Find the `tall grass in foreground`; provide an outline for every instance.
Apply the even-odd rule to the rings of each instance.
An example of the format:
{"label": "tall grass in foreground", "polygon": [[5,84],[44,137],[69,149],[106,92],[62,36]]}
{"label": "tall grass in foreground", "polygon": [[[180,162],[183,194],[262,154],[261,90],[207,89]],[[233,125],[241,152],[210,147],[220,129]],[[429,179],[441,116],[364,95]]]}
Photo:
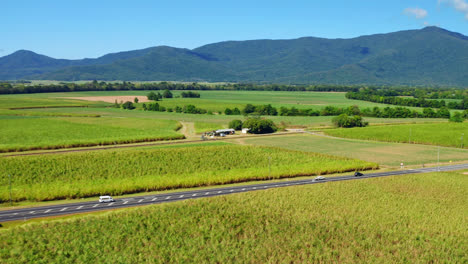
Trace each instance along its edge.
{"label": "tall grass in foreground", "polygon": [[466,191],[468,187],[467,175],[452,172],[398,176],[283,188],[137,208],[68,220],[28,224],[0,232],[0,259],[2,263],[206,263],[445,263],[468,263],[466,249],[468,245]]}
{"label": "tall grass in foreground", "polygon": [[374,127],[356,128],[339,129],[323,130],[326,134],[338,137],[382,141],[393,142],[425,144],[455,147],[461,147],[468,148],[468,122],[462,123],[448,123],[426,124],[402,125],[398,125]]}
{"label": "tall grass in foreground", "polygon": [[227,146],[213,146],[161,149],[125,150],[38,156],[10,157],[3,158],[0,170],[0,201],[4,202],[9,199],[7,174],[11,174],[13,181],[13,197],[15,201],[28,200],[48,200],[87,197],[103,194],[119,195],[129,193],[230,183],[271,178],[279,178],[332,173],[376,168],[377,164],[358,160],[319,154],[287,150],[269,147],[260,147],[229,145]]}

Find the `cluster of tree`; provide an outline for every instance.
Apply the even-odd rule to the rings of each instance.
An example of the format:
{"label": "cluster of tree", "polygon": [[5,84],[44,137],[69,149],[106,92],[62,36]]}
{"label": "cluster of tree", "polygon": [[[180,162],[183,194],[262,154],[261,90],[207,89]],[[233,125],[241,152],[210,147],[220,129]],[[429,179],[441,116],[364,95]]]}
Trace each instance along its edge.
{"label": "cluster of tree", "polygon": [[[127,101],[124,103],[118,103],[116,99],[115,101],[114,106],[116,108],[120,108],[128,110],[132,110],[136,108],[133,104],[132,102],[128,101]],[[136,97],[135,100],[138,100]]]}
{"label": "cluster of tree", "polygon": [[450,112],[447,107],[442,107],[435,110],[431,108],[424,108],[422,113],[405,107],[387,107],[381,108],[377,107],[371,108],[363,108],[362,110],[356,105],[350,106],[346,108],[342,108],[334,106],[327,106],[321,110],[309,109],[298,109],[294,107],[289,108],[280,106],[279,111],[270,105],[261,105],[255,106],[248,103],[241,111],[236,108],[232,110],[228,108],[224,111],[226,115],[237,115],[241,114],[248,115],[270,115],[274,116],[278,115],[283,116],[338,116],[342,114],[345,114],[349,116],[355,116],[355,115],[368,117],[387,118],[450,118]]}
{"label": "cluster of tree", "polygon": [[277,131],[278,129],[277,127],[272,120],[260,118],[248,118],[247,120],[243,122],[240,120],[232,120],[229,124],[229,128],[231,128],[236,130],[240,130],[243,128],[247,128],[249,129],[249,133],[257,134],[272,133]]}
{"label": "cluster of tree", "polygon": [[202,109],[190,104],[188,105],[182,106],[184,107],[177,106],[174,108],[167,107],[161,106],[157,103],[153,103],[147,104],[144,103],[142,106],[144,111],[149,111],[170,112],[182,113],[197,114],[204,114],[211,113],[205,109]]}
{"label": "cluster of tree", "polygon": [[332,119],[332,122],[335,126],[344,128],[357,127],[363,127],[368,126],[368,122],[364,122],[361,116],[357,115],[351,116],[346,115],[348,114],[342,114],[338,116],[337,116]]}
{"label": "cluster of tree", "polygon": [[159,93],[151,92],[147,94],[147,99],[150,100],[154,101],[158,101],[162,99],[162,95],[158,92]]}
{"label": "cluster of tree", "polygon": [[[422,90],[414,90],[412,97],[401,97],[404,96],[408,96],[409,92],[391,89],[373,89],[368,88],[362,89],[356,92],[346,92],[346,98],[351,99],[387,104],[416,107],[426,107],[437,108],[446,107],[450,109],[468,109],[468,95],[463,90],[453,94],[453,95],[462,100],[460,102],[454,101],[447,103],[443,100],[437,100],[430,98],[425,100],[424,94],[417,93]],[[434,97],[445,95],[445,93],[433,92]]]}
{"label": "cluster of tree", "polygon": [[200,98],[200,94],[196,92],[189,91],[187,92],[182,92],[181,95],[182,98]]}

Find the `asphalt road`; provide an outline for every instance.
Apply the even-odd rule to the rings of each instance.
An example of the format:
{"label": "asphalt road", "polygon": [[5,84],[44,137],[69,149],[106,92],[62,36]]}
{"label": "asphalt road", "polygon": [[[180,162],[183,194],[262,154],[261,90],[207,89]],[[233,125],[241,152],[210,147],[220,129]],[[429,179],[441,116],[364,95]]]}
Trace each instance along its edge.
{"label": "asphalt road", "polygon": [[317,181],[311,179],[301,180],[293,180],[278,182],[269,182],[257,184],[199,190],[143,196],[133,197],[118,199],[113,203],[86,202],[62,204],[0,211],[0,222],[20,220],[26,220],[34,218],[47,217],[89,212],[154,204],[209,197],[268,189],[298,185],[317,184],[338,181],[364,179],[369,178],[390,176],[441,171],[448,171],[464,169],[468,169],[468,164],[461,164],[457,165],[446,166],[416,169],[412,170],[404,170],[376,173],[366,173],[362,176],[358,177],[351,175],[332,177]]}

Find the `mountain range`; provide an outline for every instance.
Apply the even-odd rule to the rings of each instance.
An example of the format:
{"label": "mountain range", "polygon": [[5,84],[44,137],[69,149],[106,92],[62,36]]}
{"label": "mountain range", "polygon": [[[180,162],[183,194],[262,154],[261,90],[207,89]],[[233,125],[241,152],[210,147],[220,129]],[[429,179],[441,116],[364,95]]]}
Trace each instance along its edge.
{"label": "mountain range", "polygon": [[348,39],[332,39],[309,37],[287,40],[264,40],[228,41],[205,45],[191,50],[164,46],[153,47],[145,49],[108,54],[98,58],[77,60],[56,59],[25,50],[21,50],[0,58],[0,80],[29,79],[39,79],[69,81],[84,80],[166,81],[252,82],[265,83],[317,84],[319,83],[334,84],[419,85],[468,87],[468,37],[463,35],[437,27],[427,27],[422,29],[364,36]]}

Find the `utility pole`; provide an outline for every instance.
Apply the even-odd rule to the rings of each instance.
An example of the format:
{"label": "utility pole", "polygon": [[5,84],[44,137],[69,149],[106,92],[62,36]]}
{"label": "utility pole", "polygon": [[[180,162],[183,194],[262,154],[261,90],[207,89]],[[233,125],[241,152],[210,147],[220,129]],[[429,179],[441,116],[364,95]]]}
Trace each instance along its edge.
{"label": "utility pole", "polygon": [[271,156],[269,156],[269,179],[271,179]]}
{"label": "utility pole", "polygon": [[9,185],[10,199],[10,206],[12,206],[12,195],[11,180],[11,174],[9,174]]}

